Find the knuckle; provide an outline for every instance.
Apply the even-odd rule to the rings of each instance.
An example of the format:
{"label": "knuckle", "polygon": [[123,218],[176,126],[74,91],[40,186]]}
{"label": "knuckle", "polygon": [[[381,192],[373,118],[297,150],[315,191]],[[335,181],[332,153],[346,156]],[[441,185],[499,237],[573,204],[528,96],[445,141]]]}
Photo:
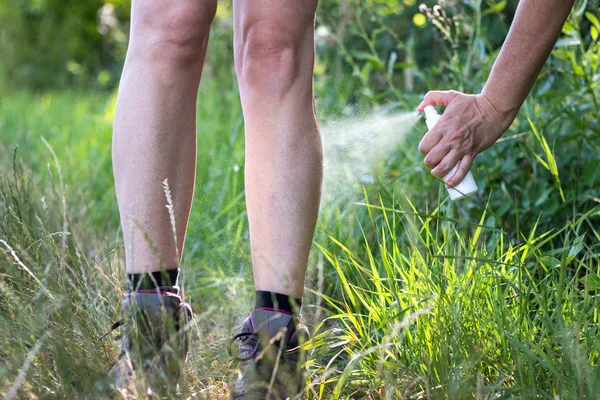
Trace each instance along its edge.
{"label": "knuckle", "polygon": [[475,145],[475,144],[474,140],[472,136],[470,136],[466,138],[466,147],[469,149],[474,149]]}
{"label": "knuckle", "polygon": [[456,129],[458,130],[453,130],[449,135],[449,140],[454,143],[461,142],[463,141],[464,136],[460,129]]}
{"label": "knuckle", "polygon": [[443,136],[447,136],[449,133],[453,131],[455,125],[454,121],[454,117],[450,116],[446,116],[445,118],[441,119],[438,123],[443,131],[442,134]]}
{"label": "knuckle", "polygon": [[458,94],[459,96],[459,92],[455,90],[450,90],[448,93],[451,98],[455,98]]}

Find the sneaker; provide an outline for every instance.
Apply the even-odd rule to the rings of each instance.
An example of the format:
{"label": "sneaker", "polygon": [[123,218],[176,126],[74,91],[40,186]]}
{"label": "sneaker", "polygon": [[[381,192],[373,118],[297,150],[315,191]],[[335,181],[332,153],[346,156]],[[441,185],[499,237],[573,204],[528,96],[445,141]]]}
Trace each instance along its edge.
{"label": "sneaker", "polygon": [[291,314],[282,311],[263,309],[256,309],[244,322],[240,333],[233,337],[230,343],[230,353],[237,353],[233,356],[239,363],[238,367],[239,375],[234,387],[230,389],[232,399],[239,400],[278,400],[303,398],[304,384],[304,351],[301,346],[310,337],[307,328],[299,324],[298,319]]}
{"label": "sneaker", "polygon": [[109,384],[119,391],[134,392],[136,387],[142,382],[146,385],[145,392],[160,391],[165,388],[175,385],[182,372],[188,349],[189,338],[187,330],[192,317],[192,311],[190,306],[182,300],[176,287],[163,287],[157,290],[141,290],[128,294],[122,305],[122,313],[123,319],[113,325],[112,330],[122,325],[123,329],[120,344],[121,349],[118,360],[109,371]]}

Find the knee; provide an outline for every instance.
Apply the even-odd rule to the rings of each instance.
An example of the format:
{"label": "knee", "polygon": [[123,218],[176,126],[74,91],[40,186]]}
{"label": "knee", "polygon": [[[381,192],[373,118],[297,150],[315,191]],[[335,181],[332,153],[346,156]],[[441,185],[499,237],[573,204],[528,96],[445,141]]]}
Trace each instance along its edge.
{"label": "knee", "polygon": [[236,69],[241,86],[250,89],[267,89],[272,92],[279,92],[284,91],[296,82],[303,74],[312,77],[313,65],[312,23],[302,27],[298,23],[287,25],[283,22],[272,19],[263,19],[241,24],[241,35],[236,38],[235,49],[235,59]]}
{"label": "knee", "polygon": [[210,27],[215,15],[217,0],[186,0],[184,1],[170,2],[157,1],[145,3],[132,13],[132,26],[131,41],[128,55],[146,60],[150,62],[178,66],[187,66],[201,62],[207,45]]}

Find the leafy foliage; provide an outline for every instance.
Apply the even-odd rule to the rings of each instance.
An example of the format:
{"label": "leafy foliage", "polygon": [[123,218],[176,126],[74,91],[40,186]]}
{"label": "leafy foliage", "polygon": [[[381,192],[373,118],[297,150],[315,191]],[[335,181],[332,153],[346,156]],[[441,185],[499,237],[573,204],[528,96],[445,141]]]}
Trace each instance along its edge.
{"label": "leafy foliage", "polygon": [[112,80],[109,74],[112,68],[119,68],[124,56],[126,38],[123,33],[124,23],[117,20],[118,16],[126,15],[126,6],[122,5],[116,9],[112,3],[106,3],[102,0],[79,1],[37,0],[5,0],[0,5],[0,46],[3,63],[0,69],[4,85],[34,88],[61,87],[76,84],[88,84],[97,81],[100,87],[116,83],[116,73]]}

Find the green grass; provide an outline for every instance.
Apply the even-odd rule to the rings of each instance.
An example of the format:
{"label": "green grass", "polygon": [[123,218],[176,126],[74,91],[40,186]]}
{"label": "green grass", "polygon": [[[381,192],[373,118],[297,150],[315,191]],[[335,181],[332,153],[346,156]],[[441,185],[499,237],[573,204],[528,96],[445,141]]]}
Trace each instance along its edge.
{"label": "green grass", "polygon": [[[310,399],[447,399],[488,398],[595,399],[600,391],[600,344],[598,315],[600,282],[600,164],[597,89],[599,62],[597,41],[582,33],[582,15],[573,15],[564,30],[565,38],[580,38],[580,45],[560,44],[511,129],[499,143],[476,159],[473,171],[481,190],[481,195],[451,204],[441,184],[429,175],[415,146],[424,130],[423,123],[410,131],[404,143],[376,167],[374,183],[354,188],[356,202],[329,205],[322,210],[310,262],[304,316],[313,333],[308,362]],[[94,398],[96,384],[116,357],[117,343],[99,339],[117,318],[124,285],[122,242],[110,165],[110,140],[115,94],[82,90],[43,93],[11,92],[0,99],[0,394],[12,398]],[[196,315],[192,352],[177,398],[226,398],[226,382],[230,364],[224,347],[233,326],[248,312],[251,298],[249,247],[243,188],[243,121],[229,55],[218,47],[211,49],[199,96],[197,186],[184,256],[183,286]],[[338,116],[368,113],[380,107],[412,108],[419,93],[404,92],[392,73],[381,81],[379,67],[386,64],[374,37],[364,38],[372,55],[348,61],[353,54],[320,49],[317,62],[328,66],[346,59],[355,74],[321,68],[315,83],[321,122]],[[471,55],[465,70],[457,53],[446,64],[415,74],[416,85],[427,86],[437,76],[436,86],[476,90],[488,72],[494,53]],[[368,100],[349,107],[348,102],[363,95]]]}
{"label": "green grass", "polygon": [[[330,381],[323,384],[325,391],[332,390],[335,398],[349,393],[358,398],[457,398],[596,398],[600,389],[600,368],[596,365],[600,347],[597,312],[600,301],[596,293],[598,281],[598,259],[593,249],[583,247],[582,227],[585,221],[600,211],[598,207],[572,223],[552,232],[539,232],[533,225],[523,240],[516,242],[510,239],[502,228],[488,221],[485,209],[472,235],[466,235],[445,217],[449,207],[442,205],[427,215],[415,215],[413,206],[406,200],[390,209],[384,205],[366,205],[374,219],[380,217],[384,220],[372,241],[373,245],[362,258],[332,237],[338,249],[323,252],[337,272],[342,297],[324,299],[334,313],[321,324],[322,335],[313,343],[315,362],[311,369],[317,377],[328,372]],[[562,247],[543,251],[557,237],[561,237]],[[399,237],[399,228],[407,234]]]}
{"label": "green grass", "polygon": [[[0,291],[2,344],[0,354],[0,393],[6,394],[15,382],[21,382],[21,396],[80,397],[94,392],[95,385],[116,357],[116,342],[98,339],[118,316],[118,309],[123,296],[122,234],[120,230],[110,160],[111,127],[115,97],[106,93],[89,94],[64,92],[37,94],[17,92],[0,100],[0,125],[3,151],[0,190],[0,238],[5,241],[0,256]],[[229,78],[230,90],[218,90],[216,80],[204,79],[199,97],[198,118],[199,142],[196,198],[189,227],[182,280],[198,318],[197,347],[191,356],[188,393],[215,385],[215,393],[222,391],[228,363],[223,343],[229,338],[234,320],[248,311],[246,305],[251,297],[249,256],[243,192],[243,124],[234,81]],[[25,382],[16,379],[18,371],[23,370],[28,354],[39,340],[40,347]],[[8,245],[16,253],[4,253]],[[25,264],[32,274],[24,270]]]}
{"label": "green grass", "polygon": [[[424,205],[418,197],[420,188],[407,186],[413,176],[404,175],[403,195],[386,190],[396,178],[385,177],[365,189],[362,203],[322,211],[309,278],[315,289],[304,311],[315,333],[309,362],[311,398],[550,398],[594,398],[600,389],[598,320],[600,268],[597,246],[600,207],[577,211],[572,220],[545,232],[534,224],[515,229],[488,204],[480,204],[476,199],[450,205],[442,190]],[[114,101],[113,96],[60,93],[35,95],[21,93],[1,105],[3,132],[9,133],[8,149],[20,144],[15,157],[7,150],[0,188],[0,235],[3,254],[0,259],[1,349],[0,385],[3,395],[18,387],[18,397],[68,398],[89,396],[116,355],[116,342],[98,339],[116,317],[123,290],[122,252],[108,156],[110,115]],[[235,97],[220,99],[215,89],[213,102],[199,109],[199,126],[206,126],[199,148],[198,187],[185,256],[184,285],[197,315],[193,352],[179,396],[202,395],[224,396],[229,361],[224,349],[232,324],[245,314],[250,297],[247,225],[244,212],[241,172],[234,166],[243,164],[240,112]],[[215,120],[213,113],[220,101],[231,103]],[[214,87],[205,83],[201,93],[207,100]],[[51,135],[55,125],[73,134]],[[417,161],[406,158],[404,164],[414,169]],[[459,209],[469,204],[474,207],[465,215]],[[551,174],[547,185],[555,185]]]}

